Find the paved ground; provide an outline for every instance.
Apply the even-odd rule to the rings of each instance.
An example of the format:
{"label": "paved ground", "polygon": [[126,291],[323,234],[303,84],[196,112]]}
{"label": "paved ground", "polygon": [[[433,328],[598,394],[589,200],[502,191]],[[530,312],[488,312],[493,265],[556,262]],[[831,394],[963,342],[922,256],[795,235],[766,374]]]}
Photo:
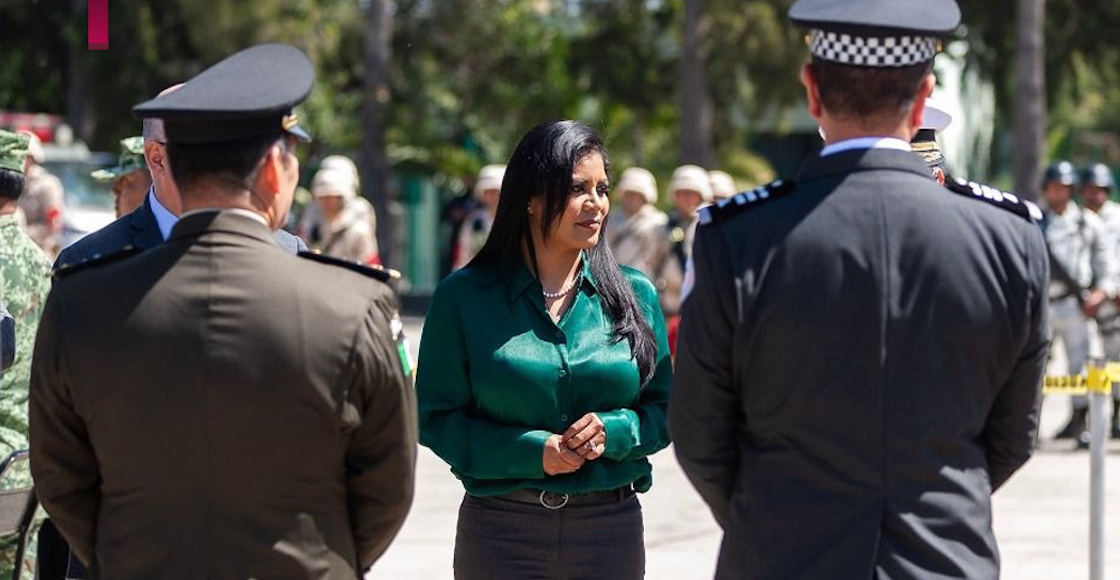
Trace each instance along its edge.
{"label": "paved ground", "polygon": [[[1003,578],[1010,580],[1079,580],[1088,577],[1088,504],[1089,454],[1071,450],[1072,445],[1045,441],[1033,459],[994,498],[996,535],[1003,555]],[[711,578],[721,534],[708,512],[679,469],[670,449],[654,456],[654,490],[642,497],[645,515],[647,555],[647,577],[651,580],[685,580]],[[463,490],[439,459],[422,447],[415,504],[400,536],[366,578],[435,580],[450,579],[457,509]],[[1115,547],[1120,538],[1120,481],[1120,442],[1112,441],[1109,448],[1107,501],[1112,515],[1106,522],[1106,544]],[[1068,412],[1068,398],[1052,397],[1044,403],[1042,433],[1050,434],[1060,428]],[[1106,579],[1120,579],[1120,550],[1111,549],[1106,556]],[[410,321],[410,336],[419,337],[419,320]]]}

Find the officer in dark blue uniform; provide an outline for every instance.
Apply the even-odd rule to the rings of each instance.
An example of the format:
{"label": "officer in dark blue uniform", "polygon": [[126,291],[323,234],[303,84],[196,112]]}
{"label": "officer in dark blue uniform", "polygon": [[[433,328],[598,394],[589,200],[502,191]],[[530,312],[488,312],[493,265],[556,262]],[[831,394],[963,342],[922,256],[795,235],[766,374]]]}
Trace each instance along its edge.
{"label": "officer in dark blue uniform", "polygon": [[955,1],[800,0],[789,10],[792,22],[807,29],[812,58],[801,73],[810,110],[828,137],[824,150],[804,163],[797,181],[777,182],[702,210],[683,310],[669,425],[679,462],[725,531],[716,577],[735,580],[998,579],[1000,562],[991,524],[990,497],[1031,455],[1037,424],[1041,380],[1049,343],[1047,312],[1048,263],[1036,205],[990,187],[959,181],[940,186],[908,144],[920,125],[925,99],[933,87],[932,64],[942,38],[957,28],[960,14]]}

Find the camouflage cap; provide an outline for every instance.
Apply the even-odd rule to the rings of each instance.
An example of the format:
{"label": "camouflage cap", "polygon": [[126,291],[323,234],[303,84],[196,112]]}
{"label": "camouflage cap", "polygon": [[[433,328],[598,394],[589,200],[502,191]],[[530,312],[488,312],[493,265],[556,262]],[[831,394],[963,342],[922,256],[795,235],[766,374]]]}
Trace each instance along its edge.
{"label": "camouflage cap", "polygon": [[25,172],[25,163],[28,152],[29,136],[0,130],[0,168],[17,172],[21,174]]}
{"label": "camouflage cap", "polygon": [[144,145],[142,136],[135,136],[120,140],[121,151],[118,164],[115,166],[91,172],[91,177],[102,182],[109,182],[121,176],[140,170],[147,169],[146,159],[144,155]]}

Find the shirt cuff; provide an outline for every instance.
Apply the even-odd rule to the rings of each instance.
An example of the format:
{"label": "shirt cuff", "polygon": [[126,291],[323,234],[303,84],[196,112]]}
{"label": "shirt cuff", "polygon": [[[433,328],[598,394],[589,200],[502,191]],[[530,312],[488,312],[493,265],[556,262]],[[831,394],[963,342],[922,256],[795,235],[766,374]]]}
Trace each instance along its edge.
{"label": "shirt cuff", "polygon": [[596,414],[603,423],[606,436],[606,448],[602,456],[614,460],[621,460],[636,446],[640,444],[639,418],[633,410],[627,409],[621,409]]}

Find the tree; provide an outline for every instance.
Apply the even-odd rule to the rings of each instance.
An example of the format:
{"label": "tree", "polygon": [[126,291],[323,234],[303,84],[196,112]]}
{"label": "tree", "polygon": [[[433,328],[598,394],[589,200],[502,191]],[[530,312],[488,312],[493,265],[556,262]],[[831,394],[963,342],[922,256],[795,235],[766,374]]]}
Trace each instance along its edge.
{"label": "tree", "polygon": [[702,0],[685,0],[684,49],[680,64],[681,78],[679,89],[681,107],[680,130],[680,162],[691,163],[713,169],[715,162],[712,138],[712,109],[707,76],[707,49],[706,42],[709,18],[704,12]]}
{"label": "tree", "polygon": [[1046,118],[1045,103],[1044,34],[1043,29],[1044,0],[1017,0],[1018,6],[1016,22],[1017,35],[1014,126],[1015,146],[1013,167],[1014,171],[1015,190],[1025,197],[1037,200],[1045,135]]}
{"label": "tree", "polygon": [[399,247],[396,234],[399,225],[395,210],[391,203],[388,155],[385,150],[384,109],[390,98],[389,75],[392,29],[392,19],[387,0],[371,0],[368,7],[366,41],[366,69],[365,73],[362,116],[363,133],[361,163],[363,170],[362,182],[379,218],[377,234],[382,262],[395,265]]}

